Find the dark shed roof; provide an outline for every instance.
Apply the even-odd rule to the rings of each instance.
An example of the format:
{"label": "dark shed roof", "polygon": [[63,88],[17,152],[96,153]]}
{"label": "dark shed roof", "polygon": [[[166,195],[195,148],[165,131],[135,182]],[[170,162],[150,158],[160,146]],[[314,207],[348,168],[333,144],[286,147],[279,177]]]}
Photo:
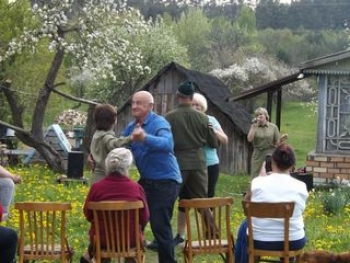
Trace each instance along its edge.
{"label": "dark shed roof", "polygon": [[[143,86],[140,90],[149,90],[152,84],[159,82],[160,78],[164,74],[168,71],[174,69],[184,76],[184,79],[192,81],[197,84],[198,92],[202,93],[206,98],[209,101],[219,109],[222,113],[228,117],[231,121],[243,134],[247,134],[249,130],[251,116],[247,110],[241,105],[227,101],[226,98],[233,95],[222,81],[215,77],[198,71],[188,69],[174,62],[171,62],[159,71],[148,83]],[[120,112],[125,107],[125,103],[120,109]]]}

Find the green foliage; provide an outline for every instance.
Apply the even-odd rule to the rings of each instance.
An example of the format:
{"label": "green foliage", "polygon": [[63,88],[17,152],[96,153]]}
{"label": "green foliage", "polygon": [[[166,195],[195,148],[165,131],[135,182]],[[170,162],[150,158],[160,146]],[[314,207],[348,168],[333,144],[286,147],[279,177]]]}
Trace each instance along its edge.
{"label": "green foliage", "polygon": [[12,0],[10,4],[8,0],[0,0],[0,18],[1,16],[0,25],[0,56],[2,56],[7,46],[7,43],[14,37],[18,36],[22,33],[22,29],[24,25],[26,26],[30,26],[30,24],[26,24],[29,22],[28,15],[29,2],[24,0],[13,1]]}
{"label": "green foliage", "polygon": [[325,213],[328,215],[338,215],[338,216],[343,212],[346,205],[348,201],[346,196],[345,196],[343,192],[339,191],[336,191],[331,193],[323,195],[322,201]]}
{"label": "green foliage", "polygon": [[317,31],[317,32],[305,30],[300,30],[296,33],[289,29],[275,30],[269,28],[264,30],[260,30],[258,33],[258,39],[261,44],[266,50],[267,53],[271,55],[276,55],[278,59],[290,65],[299,65],[301,62],[319,57],[342,50],[344,49],[348,41],[347,39],[348,35],[346,32],[330,31]]}
{"label": "green foliage", "polygon": [[245,6],[243,6],[240,10],[239,15],[236,20],[234,24],[236,36],[236,45],[240,46],[240,47],[244,48],[247,53],[248,54],[253,53],[251,52],[256,53],[260,48],[259,44],[256,40],[257,35],[256,20],[255,13],[249,8]]}
{"label": "green foliage", "polygon": [[[33,111],[37,102],[37,93],[45,82],[46,74],[50,66],[50,62],[52,59],[52,53],[45,48],[47,41],[43,40],[37,44],[36,53],[34,56],[31,48],[23,48],[22,52],[12,55],[11,59],[3,61],[0,70],[0,80],[11,80],[11,89],[15,92],[18,102],[24,110],[23,118],[25,127],[30,127],[32,120]],[[16,38],[23,33],[24,28],[28,29],[36,26],[37,21],[30,11],[30,2],[23,0],[13,1],[9,4],[7,0],[0,0],[0,14],[2,18],[0,21],[0,57],[4,55],[5,50],[11,40]],[[45,117],[44,126],[52,124],[54,117],[64,108],[69,108],[72,103],[67,102],[67,100],[54,95],[49,103],[50,111]],[[12,119],[7,102],[3,101],[4,105],[0,114],[0,119],[12,123]],[[61,73],[58,77],[58,81],[63,81],[64,77]],[[62,88],[63,92],[67,88]],[[4,94],[0,93],[0,96]]]}
{"label": "green foliage", "polygon": [[[106,80],[100,79],[98,87],[94,85],[89,86],[87,96],[98,101],[104,101],[116,105],[121,105],[128,100],[130,96],[162,68],[167,64],[173,61],[180,63],[181,65],[188,66],[187,49],[179,43],[173,34],[171,27],[162,21],[162,19],[158,19],[157,21],[148,25],[146,30],[130,32],[125,28],[122,27],[117,29],[116,34],[120,37],[122,36],[140,50],[141,54],[140,61],[141,65],[149,68],[149,71],[139,72],[141,71],[130,71],[121,65],[117,65],[111,69],[116,77],[116,80],[108,79]],[[134,23],[137,23],[139,18],[135,17]]]}
{"label": "green foliage", "polygon": [[327,191],[325,191],[318,193],[320,199],[322,203],[325,214],[331,216],[340,216],[345,211],[345,207],[349,204],[350,198],[349,187],[344,185],[345,186],[336,186],[332,188],[331,188]]}
{"label": "green foliage", "polygon": [[210,31],[211,47],[212,67],[219,68],[224,68],[230,65],[232,62],[233,57],[232,56],[235,51],[239,48],[236,42],[236,35],[235,30],[233,26],[229,20],[223,17],[218,17],[211,20],[211,33]]}
{"label": "green foliage", "polygon": [[201,9],[190,9],[188,13],[182,15],[180,20],[174,27],[174,32],[180,44],[187,47],[191,68],[196,69],[200,69],[206,72],[210,66],[210,59],[208,55],[207,55],[210,50],[211,45],[209,37],[210,36],[211,28],[210,22]]}
{"label": "green foliage", "polygon": [[279,1],[261,0],[256,8],[257,18],[257,24],[259,29],[265,29],[269,28],[278,29],[288,28],[295,30],[302,27],[306,29],[314,31],[323,30],[342,30],[347,26],[346,23],[350,7],[349,1],[345,0],[330,0],[326,2],[322,1],[306,0],[292,1],[291,4],[280,4]]}

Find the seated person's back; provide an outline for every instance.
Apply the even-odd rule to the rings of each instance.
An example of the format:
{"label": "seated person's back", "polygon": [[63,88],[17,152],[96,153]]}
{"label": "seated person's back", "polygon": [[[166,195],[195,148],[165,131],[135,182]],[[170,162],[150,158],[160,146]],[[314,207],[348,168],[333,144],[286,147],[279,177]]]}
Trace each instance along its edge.
{"label": "seated person's back", "polygon": [[[305,235],[303,217],[303,213],[305,209],[308,192],[304,183],[290,176],[290,170],[295,166],[295,157],[293,149],[289,146],[285,144],[280,144],[274,151],[271,157],[272,165],[272,172],[265,176],[259,176],[253,179],[251,185],[251,202],[269,202],[273,203],[278,202],[295,202],[294,212],[290,220],[290,227],[289,240],[294,241],[303,240],[300,244],[300,246],[305,245]],[[253,218],[254,240],[272,242],[284,240],[284,219],[279,219]]]}
{"label": "seated person's back", "polygon": [[[86,219],[92,224],[89,231],[90,239],[90,243],[89,250],[91,251],[95,233],[93,219],[92,211],[87,208],[87,204],[90,202],[109,201],[115,200],[134,201],[142,200],[144,207],[140,213],[140,229],[136,229],[132,231],[141,231],[141,238],[142,236],[142,231],[146,225],[149,219],[149,213],[145,195],[142,187],[137,183],[128,178],[129,169],[132,163],[132,155],[129,149],[121,148],[116,148],[110,152],[107,156],[105,163],[107,173],[106,177],[95,183],[91,187],[84,204],[84,212]],[[81,262],[91,262],[91,253],[87,253],[81,258]],[[101,244],[103,247],[105,240],[104,229],[100,229],[101,233]],[[131,221],[135,220],[134,218],[130,218]],[[131,241],[131,243],[135,243],[135,241]],[[130,226],[134,224],[131,222]]]}
{"label": "seated person's back", "polygon": [[[290,219],[289,238],[289,247],[290,251],[302,249],[305,246],[306,242],[303,218],[303,213],[305,209],[308,195],[306,185],[302,182],[292,177],[289,172],[295,165],[295,155],[293,149],[289,146],[281,143],[273,152],[271,158],[272,172],[264,173],[253,179],[249,190],[243,200],[260,203],[265,202],[275,203],[280,202],[295,202],[293,214]],[[252,218],[253,224],[254,248],[257,249],[282,251],[284,247],[284,219]],[[235,262],[245,263],[248,262],[247,245],[248,245],[247,236],[247,220],[244,220],[238,230],[237,238],[235,246]]]}

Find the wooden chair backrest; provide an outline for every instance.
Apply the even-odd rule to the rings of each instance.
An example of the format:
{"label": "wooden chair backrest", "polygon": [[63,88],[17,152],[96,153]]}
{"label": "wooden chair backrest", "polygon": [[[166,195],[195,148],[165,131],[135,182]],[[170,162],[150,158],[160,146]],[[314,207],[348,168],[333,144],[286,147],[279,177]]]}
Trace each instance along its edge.
{"label": "wooden chair backrest", "polygon": [[226,255],[227,262],[233,262],[233,249],[234,245],[233,236],[231,230],[231,215],[230,208],[233,203],[233,199],[230,197],[215,197],[213,198],[200,198],[180,200],[179,206],[185,208],[187,232],[187,238],[183,252],[186,262],[192,262],[194,256],[198,254],[219,254]]}
{"label": "wooden chair backrest", "polygon": [[[242,203],[245,216],[246,214],[248,225],[248,250],[251,257],[256,255],[256,251],[254,248],[254,236],[252,218],[276,218],[283,219],[284,223],[284,251],[280,251],[280,256],[283,256],[284,258],[288,258],[290,254],[289,247],[289,240],[290,218],[292,217],[294,209],[294,202],[282,202],[274,203],[260,202],[262,203],[246,201],[243,200]],[[262,253],[260,249],[259,256],[269,256],[275,254],[275,252],[267,251],[263,252]]]}
{"label": "wooden chair backrest", "polygon": [[19,210],[19,215],[20,231],[18,251],[19,253],[19,261],[22,262],[29,260],[61,260],[61,262],[66,262],[71,261],[73,254],[73,250],[69,247],[66,235],[66,223],[67,211],[72,209],[71,204],[69,203],[47,202],[24,202],[22,203],[16,203],[14,208]]}
{"label": "wooden chair backrest", "polygon": [[[119,261],[123,258],[131,257],[136,259],[138,263],[144,262],[144,250],[140,238],[140,225],[139,220],[140,211],[144,206],[142,201],[104,201],[102,202],[89,202],[87,208],[93,211],[93,219],[95,230],[95,242],[94,247],[95,251],[94,255],[97,263],[101,262],[102,258],[114,258]],[[101,235],[105,236],[105,240],[101,240]],[[135,239],[135,245],[130,241]],[[134,223],[132,226],[131,222],[133,218]],[[135,238],[130,238],[132,234]],[[105,243],[104,247],[101,246]]]}

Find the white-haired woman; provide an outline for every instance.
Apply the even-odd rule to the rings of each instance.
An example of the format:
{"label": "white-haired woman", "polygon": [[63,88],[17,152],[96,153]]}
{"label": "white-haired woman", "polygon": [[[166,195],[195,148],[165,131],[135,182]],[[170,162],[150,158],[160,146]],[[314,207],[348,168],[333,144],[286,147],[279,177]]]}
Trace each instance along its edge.
{"label": "white-haired woman", "polygon": [[287,138],[289,135],[284,135],[280,138],[280,133],[278,127],[274,124],[269,121],[269,115],[266,109],[262,107],[258,107],[255,111],[255,120],[252,124],[249,131],[247,136],[247,140],[253,144],[254,149],[251,161],[251,178],[254,178],[258,176],[263,163],[266,159],[266,157],[271,155],[278,143]]}
{"label": "white-haired woman", "polygon": [[[140,200],[143,202],[144,206],[140,214],[140,228],[141,234],[149,219],[149,212],[144,191],[142,187],[137,183],[133,181],[128,177],[129,173],[129,169],[133,160],[131,151],[125,148],[115,148],[107,156],[105,161],[106,173],[107,173],[106,177],[95,183],[91,186],[84,205],[84,214],[86,218],[91,224],[89,232],[90,240],[89,252],[87,252],[81,257],[80,262],[87,263],[92,262],[91,257],[92,248],[91,244],[93,244],[94,232],[93,218],[92,211],[87,208],[87,204],[92,201],[123,200],[128,200],[133,201]],[[105,240],[103,237],[101,240]]]}
{"label": "white-haired woman", "polygon": [[[216,148],[212,148],[208,146],[205,146],[204,149],[206,157],[207,168],[208,176],[208,197],[215,197],[215,188],[219,175],[219,159]],[[220,124],[217,119],[213,116],[207,115],[209,119],[209,123],[212,125],[216,136],[218,140],[221,144],[227,144],[228,138],[224,131],[222,129]],[[195,109],[204,113],[206,112],[208,107],[206,98],[202,94],[198,93],[194,93],[192,101],[192,105]]]}

